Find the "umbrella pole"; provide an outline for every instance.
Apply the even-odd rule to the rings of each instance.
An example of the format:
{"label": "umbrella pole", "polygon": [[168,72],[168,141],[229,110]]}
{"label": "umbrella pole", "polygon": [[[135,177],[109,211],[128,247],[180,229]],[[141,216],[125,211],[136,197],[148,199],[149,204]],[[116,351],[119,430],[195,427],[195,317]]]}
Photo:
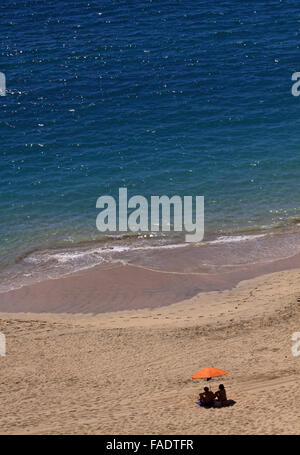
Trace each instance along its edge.
{"label": "umbrella pole", "polygon": [[[212,378],[207,378],[207,382],[209,382],[211,379]],[[211,392],[211,387],[209,383],[209,389]]]}

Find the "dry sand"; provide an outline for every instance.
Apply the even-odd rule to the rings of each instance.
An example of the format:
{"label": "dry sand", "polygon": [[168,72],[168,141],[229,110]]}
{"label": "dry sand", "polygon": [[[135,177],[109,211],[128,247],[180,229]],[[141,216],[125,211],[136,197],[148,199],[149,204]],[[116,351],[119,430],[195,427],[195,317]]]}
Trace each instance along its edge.
{"label": "dry sand", "polygon": [[[1,313],[0,328],[7,338],[7,356],[1,358],[1,392],[0,434],[236,434],[300,434],[300,409],[299,386],[300,358],[292,355],[292,334],[300,330],[300,269],[266,275],[241,283],[232,290],[199,294],[187,300],[164,307],[99,314]],[[229,374],[222,379],[229,396],[237,402],[232,408],[204,409],[194,405],[199,392],[207,383],[190,378],[199,368],[213,366],[227,370]],[[210,383],[214,389],[220,384],[218,380]]]}

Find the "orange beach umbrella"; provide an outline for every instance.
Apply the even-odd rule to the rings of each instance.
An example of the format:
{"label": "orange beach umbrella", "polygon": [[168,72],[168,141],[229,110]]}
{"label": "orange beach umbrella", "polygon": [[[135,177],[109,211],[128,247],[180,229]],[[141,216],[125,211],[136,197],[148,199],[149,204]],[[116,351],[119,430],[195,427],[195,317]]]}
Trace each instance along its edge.
{"label": "orange beach umbrella", "polygon": [[208,380],[212,378],[213,377],[219,377],[227,374],[227,372],[223,370],[216,368],[212,367],[208,367],[200,370],[191,377],[194,379],[206,379]]}

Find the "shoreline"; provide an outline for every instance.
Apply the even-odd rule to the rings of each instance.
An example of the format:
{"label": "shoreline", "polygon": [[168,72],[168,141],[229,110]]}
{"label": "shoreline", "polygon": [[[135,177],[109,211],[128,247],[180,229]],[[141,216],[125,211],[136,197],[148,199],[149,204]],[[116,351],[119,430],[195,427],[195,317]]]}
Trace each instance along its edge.
{"label": "shoreline", "polygon": [[[57,278],[52,278],[9,291],[0,294],[0,312],[15,313],[31,312],[36,313],[68,313],[97,314],[101,313],[164,307],[183,301],[208,292],[219,292],[236,288],[240,282],[278,272],[296,269],[300,268],[300,252],[291,258],[282,259],[264,264],[250,264],[233,268],[227,272],[208,273],[204,272],[169,270],[157,269],[136,263],[118,263],[111,265],[109,269],[97,266]],[[179,254],[183,261],[187,261],[190,251],[185,247]],[[161,265],[169,261],[173,252],[167,251],[165,257],[161,258]],[[177,259],[178,249],[175,253]],[[171,258],[171,262],[176,262]]]}
{"label": "shoreline", "polygon": [[[239,270],[260,267],[260,273],[270,273],[270,264],[283,260],[293,261],[293,257],[300,252],[300,229],[295,227],[291,230],[272,232],[267,231],[258,233],[237,233],[233,235],[218,235],[210,238],[208,233],[206,239],[198,244],[184,243],[182,238],[170,236],[163,238],[148,236],[125,236],[120,238],[97,242],[44,249],[34,249],[17,257],[15,262],[2,267],[0,274],[0,296],[6,292],[52,279],[66,278],[78,273],[86,273],[95,270],[114,268],[124,265],[140,267],[150,271],[175,272],[179,274],[211,276],[211,281],[222,282],[222,275],[226,276],[230,272],[229,287],[235,284],[238,280],[233,277],[234,272],[239,273]],[[248,274],[243,273],[241,279],[252,277],[253,273]],[[212,290],[212,285],[206,286],[201,291]],[[178,300],[185,298],[183,293]],[[300,267],[300,260],[295,265]],[[262,269],[265,264],[266,272]],[[225,289],[221,284],[220,289]]]}

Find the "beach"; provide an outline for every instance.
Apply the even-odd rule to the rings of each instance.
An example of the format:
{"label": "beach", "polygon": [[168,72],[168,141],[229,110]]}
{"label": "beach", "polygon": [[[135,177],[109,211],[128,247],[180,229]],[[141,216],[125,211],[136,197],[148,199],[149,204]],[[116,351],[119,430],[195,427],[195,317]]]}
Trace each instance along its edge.
{"label": "beach", "polygon": [[[300,434],[298,335],[300,331],[300,208],[299,185],[300,164],[299,31],[299,5],[297,0],[249,2],[151,2],[60,0],[56,2],[6,2],[0,5],[2,32],[0,79],[0,352],[0,434],[183,434]],[[225,385],[228,397],[236,402],[231,408],[203,409],[195,403],[206,384],[216,391],[221,382]],[[229,374],[208,382],[191,379],[197,371],[210,366],[224,370]]]}
{"label": "beach", "polygon": [[[199,293],[188,299],[167,306],[88,314],[83,302],[84,313],[55,312],[55,306],[43,307],[44,294],[40,294],[42,313],[37,306],[35,312],[1,313],[1,331],[6,335],[7,355],[2,357],[0,434],[299,434],[300,425],[299,404],[299,357],[292,356],[292,334],[300,329],[300,269],[272,273],[241,282],[231,289]],[[226,387],[228,396],[237,403],[231,408],[211,409],[200,408],[194,403],[207,382],[190,378],[197,370],[207,366],[213,366],[224,369],[229,374],[208,384],[215,390],[221,381]],[[96,274],[100,272],[93,268],[89,273]]]}

